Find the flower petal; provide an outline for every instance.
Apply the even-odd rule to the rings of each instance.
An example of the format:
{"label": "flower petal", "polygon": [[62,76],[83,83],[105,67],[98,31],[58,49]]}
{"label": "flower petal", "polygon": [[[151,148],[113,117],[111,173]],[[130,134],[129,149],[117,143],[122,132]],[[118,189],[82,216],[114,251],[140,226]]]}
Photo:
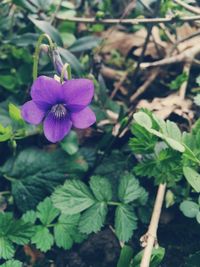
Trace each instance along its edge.
{"label": "flower petal", "polygon": [[63,139],[65,135],[67,135],[71,128],[72,124],[71,120],[70,120],[69,116],[66,116],[62,118],[57,118],[51,113],[49,113],[45,119],[44,122],[44,133],[46,137],[50,142],[55,143]]}
{"label": "flower petal", "polygon": [[79,111],[85,108],[91,101],[94,94],[94,85],[92,81],[88,79],[72,79],[74,80],[69,80],[65,82],[62,86],[63,87],[63,91],[65,102],[66,103],[69,110],[73,112],[74,111]]}
{"label": "flower petal", "polygon": [[31,96],[34,101],[35,102],[36,102],[39,107],[41,102],[42,105],[45,105],[42,103],[53,104],[61,102],[62,102],[62,87],[60,83],[54,79],[46,76],[39,76],[34,82],[31,89]]}
{"label": "flower petal", "polygon": [[73,124],[74,127],[81,129],[87,128],[93,124],[95,123],[96,119],[95,113],[88,107],[87,107],[79,112],[73,112],[70,114],[71,120]]}
{"label": "flower petal", "polygon": [[22,106],[21,110],[21,114],[24,120],[29,123],[36,125],[40,123],[41,123],[42,120],[45,114],[45,112],[43,110],[39,109],[37,105],[32,101],[28,101]]}

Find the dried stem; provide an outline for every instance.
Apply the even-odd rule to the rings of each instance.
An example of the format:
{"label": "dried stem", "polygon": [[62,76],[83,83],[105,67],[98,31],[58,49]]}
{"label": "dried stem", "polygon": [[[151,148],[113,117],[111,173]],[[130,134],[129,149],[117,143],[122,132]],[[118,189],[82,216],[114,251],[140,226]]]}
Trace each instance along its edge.
{"label": "dried stem", "polygon": [[187,75],[188,79],[182,83],[182,84],[179,90],[179,95],[181,99],[184,99],[186,94],[186,91],[188,83],[190,71],[192,64],[192,62],[186,62],[183,69],[183,72]]}
{"label": "dried stem", "polygon": [[195,14],[196,14],[200,15],[200,9],[197,7],[192,6],[180,0],[174,0],[174,2],[183,7],[187,10]]}
{"label": "dried stem", "polygon": [[163,202],[166,188],[166,184],[160,184],[158,190],[151,219],[148,231],[146,235],[145,235],[147,238],[147,242],[142,259],[140,266],[141,267],[149,267],[151,258],[152,250],[157,239],[157,230],[160,216]]}
{"label": "dried stem", "polygon": [[125,19],[100,19],[92,18],[74,17],[70,17],[66,19],[66,18],[63,20],[67,21],[71,21],[71,22],[97,24],[95,23],[102,24],[120,24],[133,25],[141,23],[146,24],[166,23],[183,22],[187,22],[200,20],[200,15],[191,16],[187,16],[181,17],[174,15],[176,16],[171,16],[163,18],[145,18]]}
{"label": "dried stem", "polygon": [[141,94],[143,94],[150,85],[156,78],[160,72],[160,69],[157,69],[151,73],[149,77],[137,90],[131,97],[130,100],[131,103],[135,101]]}

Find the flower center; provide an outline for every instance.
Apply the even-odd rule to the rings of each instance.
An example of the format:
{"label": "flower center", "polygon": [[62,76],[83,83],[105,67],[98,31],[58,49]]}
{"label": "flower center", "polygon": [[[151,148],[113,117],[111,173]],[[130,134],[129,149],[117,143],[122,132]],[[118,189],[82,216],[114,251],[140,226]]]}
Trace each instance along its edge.
{"label": "flower center", "polygon": [[67,113],[67,110],[63,104],[58,104],[54,105],[51,109],[52,114],[53,113],[55,117],[60,119],[61,118],[65,117]]}

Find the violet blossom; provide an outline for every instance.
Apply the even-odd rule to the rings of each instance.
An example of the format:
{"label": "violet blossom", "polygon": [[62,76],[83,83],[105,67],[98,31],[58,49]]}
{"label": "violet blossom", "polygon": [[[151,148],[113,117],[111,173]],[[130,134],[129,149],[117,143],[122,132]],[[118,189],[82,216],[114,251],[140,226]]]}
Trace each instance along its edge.
{"label": "violet blossom", "polygon": [[22,106],[21,113],[24,120],[31,124],[38,125],[43,121],[44,134],[49,141],[54,143],[63,139],[69,132],[72,126],[76,128],[83,129],[87,128],[96,122],[96,118],[94,112],[88,107],[94,95],[94,86],[92,81],[88,79],[74,79],[66,81],[62,84],[52,78],[45,76],[39,76],[34,82],[31,89],[31,94],[32,100],[27,102]]}

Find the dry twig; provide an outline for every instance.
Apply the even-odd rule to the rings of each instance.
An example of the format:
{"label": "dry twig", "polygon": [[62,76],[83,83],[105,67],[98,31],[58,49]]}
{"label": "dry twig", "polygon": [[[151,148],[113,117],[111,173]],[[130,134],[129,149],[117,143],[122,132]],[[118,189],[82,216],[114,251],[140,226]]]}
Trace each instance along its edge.
{"label": "dry twig", "polygon": [[152,251],[153,248],[157,239],[157,230],[160,216],[163,202],[166,188],[166,184],[160,184],[158,190],[151,219],[148,231],[145,236],[142,237],[142,240],[146,240],[146,245],[140,266],[141,267],[149,267]]}
{"label": "dry twig", "polygon": [[160,71],[161,70],[157,69],[155,70],[151,73],[149,77],[137,90],[131,97],[130,100],[130,102],[134,102],[140,95],[146,91],[146,90],[150,85],[156,78],[158,75]]}
{"label": "dry twig", "polygon": [[124,19],[103,19],[76,17],[69,17],[66,19],[65,17],[65,21],[71,21],[71,22],[97,24],[95,23],[104,24],[117,24],[134,25],[141,24],[139,23],[146,24],[166,23],[183,22],[197,21],[200,20],[200,15],[197,15],[193,16],[187,16],[181,17],[175,16],[171,16],[163,18],[144,18]]}
{"label": "dry twig", "polygon": [[183,7],[187,10],[195,14],[196,14],[200,15],[200,9],[197,7],[192,6],[180,0],[174,0],[174,2]]}

